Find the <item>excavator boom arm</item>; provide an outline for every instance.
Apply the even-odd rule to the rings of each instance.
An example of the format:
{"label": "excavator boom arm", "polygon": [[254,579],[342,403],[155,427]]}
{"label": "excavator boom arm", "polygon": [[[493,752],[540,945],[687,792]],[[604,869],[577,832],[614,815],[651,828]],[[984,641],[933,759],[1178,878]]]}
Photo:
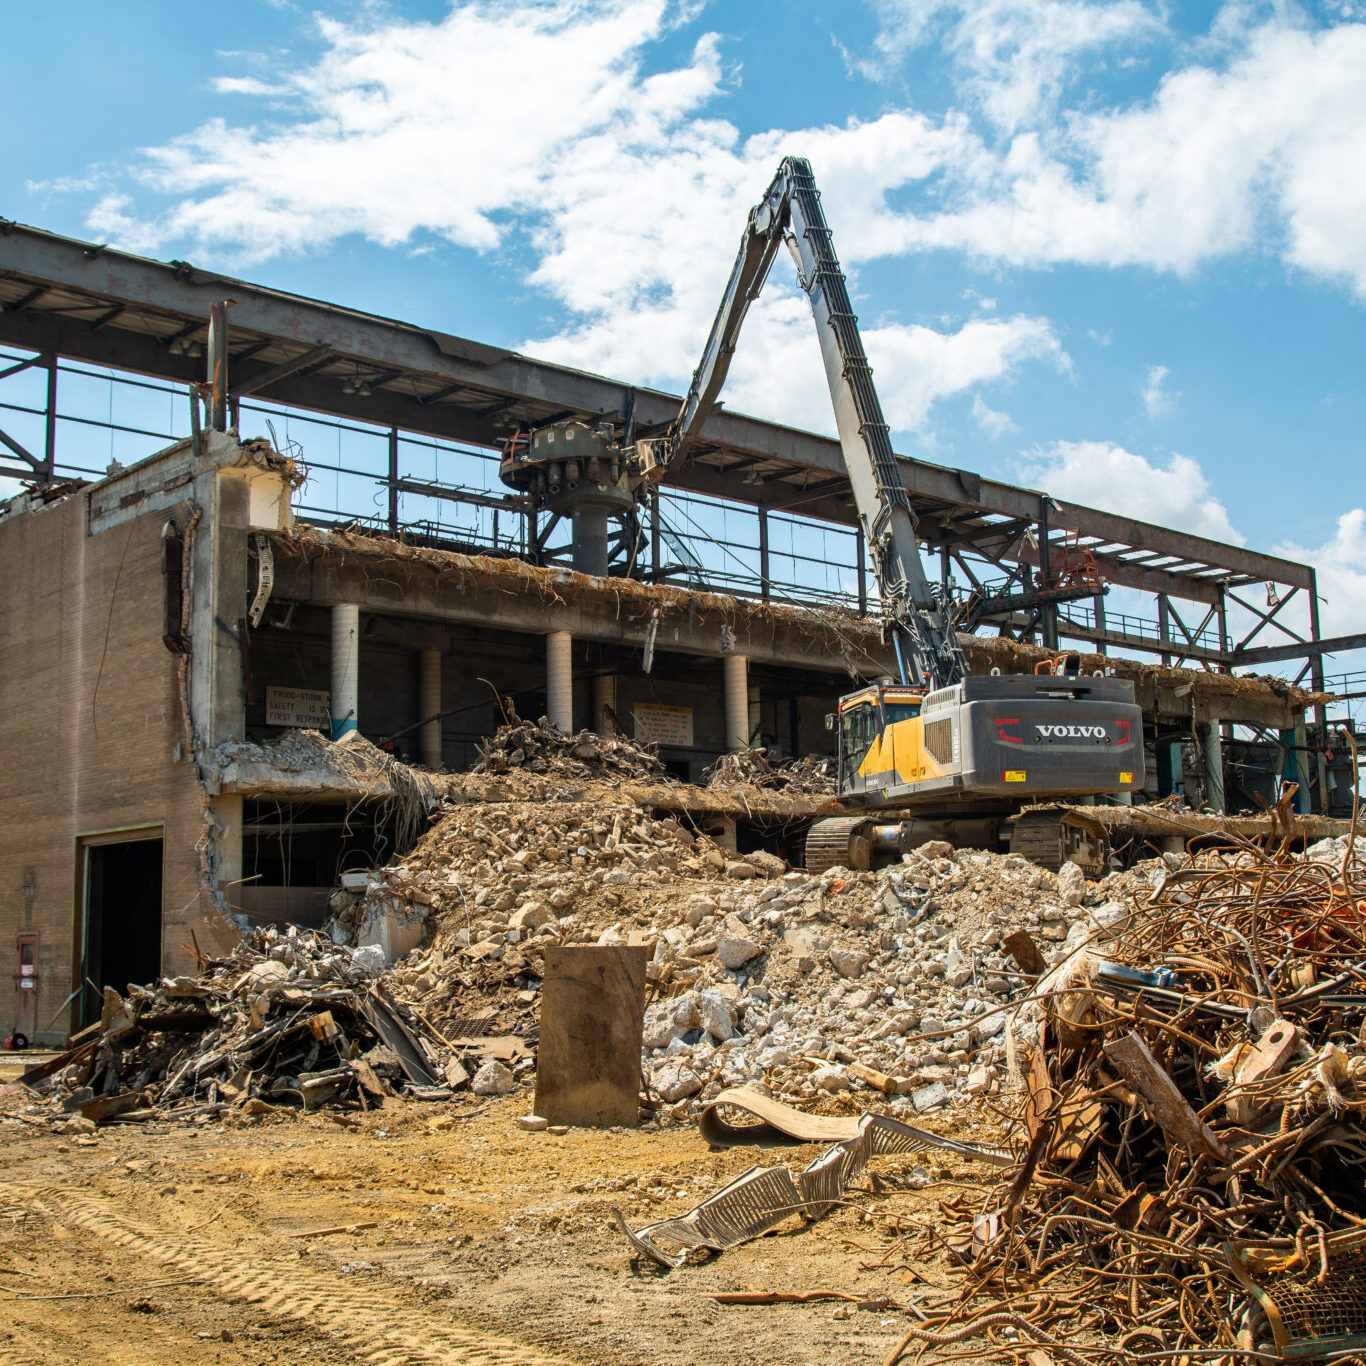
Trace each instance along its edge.
{"label": "excavator boom arm", "polygon": [[668,437],[668,462],[683,460],[713,409],[730,364],[745,314],[762,287],[780,244],[785,241],[797,262],[799,284],[808,296],[816,326],[846,468],[904,682],[939,689],[965,678],[967,667],[944,600],[924,574],[914,516],[890,438],[810,166],[803,158],[785,158],[761,202],[752,210],[727,288],[684,403]]}

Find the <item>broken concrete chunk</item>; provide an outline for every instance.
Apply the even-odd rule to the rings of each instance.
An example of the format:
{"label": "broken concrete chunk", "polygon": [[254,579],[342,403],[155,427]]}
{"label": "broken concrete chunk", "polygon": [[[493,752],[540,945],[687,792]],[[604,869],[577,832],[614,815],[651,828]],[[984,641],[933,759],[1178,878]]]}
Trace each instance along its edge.
{"label": "broken concrete chunk", "polygon": [[817,1069],[810,1076],[810,1082],[820,1089],[832,1093],[850,1090],[852,1084],[848,1073],[843,1066],[829,1065]]}
{"label": "broken concrete chunk", "polygon": [[946,1085],[941,1081],[936,1081],[914,1091],[911,1096],[912,1102],[917,1112],[929,1111],[940,1107],[948,1102],[950,1094]]}
{"label": "broken concrete chunk", "polygon": [[509,1094],[517,1089],[517,1083],[511,1071],[503,1064],[494,1060],[488,1060],[477,1070],[470,1089],[476,1094],[488,1096]]}
{"label": "broken concrete chunk", "polygon": [[831,964],[844,978],[856,978],[862,975],[871,956],[864,950],[831,948],[828,955]]}
{"label": "broken concrete chunk", "polygon": [[511,928],[526,932],[532,931],[546,925],[558,924],[558,917],[550,907],[537,901],[529,901],[516,910],[510,918],[509,923]]}
{"label": "broken concrete chunk", "polygon": [[745,880],[752,879],[759,875],[758,870],[751,862],[743,860],[724,861],[724,872],[727,877],[739,880]]}
{"label": "broken concrete chunk", "polygon": [[667,1064],[656,1071],[653,1078],[653,1088],[666,1103],[673,1103],[695,1094],[703,1088],[704,1080],[685,1063],[678,1061]]}
{"label": "broken concrete chunk", "polygon": [[954,848],[949,842],[941,840],[929,840],[918,846],[913,852],[928,860],[952,859],[954,855]]}
{"label": "broken concrete chunk", "polygon": [[1069,861],[1064,863],[1058,874],[1059,897],[1065,907],[1075,907],[1081,905],[1086,893],[1086,879],[1083,870],[1074,862]]}
{"label": "broken concrete chunk", "polygon": [[759,850],[746,855],[745,860],[751,864],[761,875],[768,877],[779,877],[787,871],[787,864],[783,859],[767,851]]}
{"label": "broken concrete chunk", "polygon": [[350,949],[352,963],[369,977],[380,977],[386,967],[383,950],[376,945],[365,945]]}
{"label": "broken concrete chunk", "polygon": [[245,995],[256,995],[268,990],[273,986],[281,985],[288,980],[290,973],[288,966],[282,961],[268,959],[254,965],[238,979],[234,990]]}
{"label": "broken concrete chunk", "polygon": [[654,1003],[645,1010],[642,1040],[643,1046],[649,1048],[664,1048],[698,1025],[698,1012],[696,1003],[691,996],[683,996]]}
{"label": "broken concrete chunk", "polygon": [[742,923],[735,916],[728,916],[721,931],[716,935],[716,954],[722,965],[729,969],[735,970],[742,967],[762,951],[762,944],[751,937]]}
{"label": "broken concrete chunk", "polygon": [[728,1004],[717,990],[710,988],[695,993],[697,1025],[720,1043],[735,1037],[734,1016]]}
{"label": "broken concrete chunk", "polygon": [[549,1121],[542,1116],[531,1114],[517,1117],[516,1123],[521,1129],[532,1132],[543,1131],[549,1129]]}
{"label": "broken concrete chunk", "polygon": [[983,1065],[970,1069],[966,1081],[966,1089],[969,1095],[983,1095],[990,1089],[992,1078],[991,1070]]}

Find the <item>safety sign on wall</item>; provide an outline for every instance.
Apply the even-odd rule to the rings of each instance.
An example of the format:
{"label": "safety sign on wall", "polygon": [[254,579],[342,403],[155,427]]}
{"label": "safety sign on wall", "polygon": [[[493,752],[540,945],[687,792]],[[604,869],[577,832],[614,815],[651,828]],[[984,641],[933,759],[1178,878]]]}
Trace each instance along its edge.
{"label": "safety sign on wall", "polygon": [[636,704],[633,708],[635,738],[637,742],[658,744],[662,747],[692,747],[694,743],[693,709],[689,707],[675,707],[652,704]]}
{"label": "safety sign on wall", "polygon": [[330,695],[328,691],[268,686],[266,690],[266,724],[273,726],[330,730]]}

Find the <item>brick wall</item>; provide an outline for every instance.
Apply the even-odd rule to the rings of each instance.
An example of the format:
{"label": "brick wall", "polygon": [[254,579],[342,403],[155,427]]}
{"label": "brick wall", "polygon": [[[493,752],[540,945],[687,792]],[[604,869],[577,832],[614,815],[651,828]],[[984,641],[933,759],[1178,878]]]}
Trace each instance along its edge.
{"label": "brick wall", "polygon": [[[74,985],[78,954],[80,837],[135,827],[163,827],[162,963],[168,971],[184,970],[190,959],[182,948],[193,929],[205,950],[231,942],[231,931],[201,897],[196,844],[203,828],[204,801],[185,736],[176,680],[176,658],[163,646],[160,535],[167,513],[148,514],[96,534],[87,536],[87,496],[83,493],[0,522],[0,899],[0,952],[14,965],[16,934],[30,928],[39,932],[38,1028],[45,1026]],[[0,970],[0,1035],[9,1033],[16,1012],[9,965]],[[60,1043],[71,1026],[64,1012],[43,1040]]]}

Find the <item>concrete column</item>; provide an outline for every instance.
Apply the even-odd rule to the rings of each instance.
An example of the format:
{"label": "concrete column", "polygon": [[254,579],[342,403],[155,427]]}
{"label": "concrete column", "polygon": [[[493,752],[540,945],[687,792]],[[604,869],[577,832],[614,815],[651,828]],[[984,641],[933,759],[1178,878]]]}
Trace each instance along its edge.
{"label": "concrete column", "polygon": [[1304,753],[1307,742],[1306,724],[1301,720],[1294,728],[1279,730],[1279,740],[1286,748],[1282,777],[1287,781],[1299,784],[1293,800],[1293,811],[1298,814],[1306,814],[1310,810],[1307,766]]}
{"label": "concrete column", "polygon": [[593,728],[600,737],[611,739],[616,733],[616,728],[608,718],[606,711],[610,708],[615,715],[617,702],[617,679],[615,675],[607,674],[594,674],[592,681],[592,712]]}
{"label": "concrete column", "polygon": [[442,724],[440,720],[426,720],[442,711],[442,656],[440,650],[424,649],[419,652],[419,697],[418,704],[419,718],[424,719],[419,735],[421,764],[434,771],[442,766]]}
{"label": "concrete column", "polygon": [[1159,741],[1156,746],[1157,796],[1161,798],[1168,796],[1182,783],[1183,776],[1181,762],[1181,743],[1179,739]]}
{"label": "concrete column", "polygon": [[1205,767],[1204,778],[1207,804],[1211,811],[1222,815],[1225,811],[1225,792],[1224,787],[1222,722],[1217,718],[1211,717],[1208,722],[1208,732],[1204,739]]}
{"label": "concrete column", "polygon": [[359,663],[359,605],[343,603],[334,605],[331,610],[332,639],[331,687],[332,738],[336,740],[358,728]]}
{"label": "concrete column", "polygon": [[573,733],[572,657],[573,637],[568,631],[552,631],[546,637],[547,682],[547,715],[549,722],[566,734]]}
{"label": "concrete column", "polygon": [[723,656],[725,700],[725,743],[728,750],[741,750],[748,747],[749,700],[747,677],[747,657],[737,654]]}
{"label": "concrete column", "polygon": [[[211,799],[211,816],[214,827],[212,848],[216,858],[214,873],[217,885],[231,909],[237,910],[235,895],[243,877],[244,858],[243,839],[244,800],[240,795],[221,793]],[[179,946],[174,940],[170,947],[172,952]]]}

